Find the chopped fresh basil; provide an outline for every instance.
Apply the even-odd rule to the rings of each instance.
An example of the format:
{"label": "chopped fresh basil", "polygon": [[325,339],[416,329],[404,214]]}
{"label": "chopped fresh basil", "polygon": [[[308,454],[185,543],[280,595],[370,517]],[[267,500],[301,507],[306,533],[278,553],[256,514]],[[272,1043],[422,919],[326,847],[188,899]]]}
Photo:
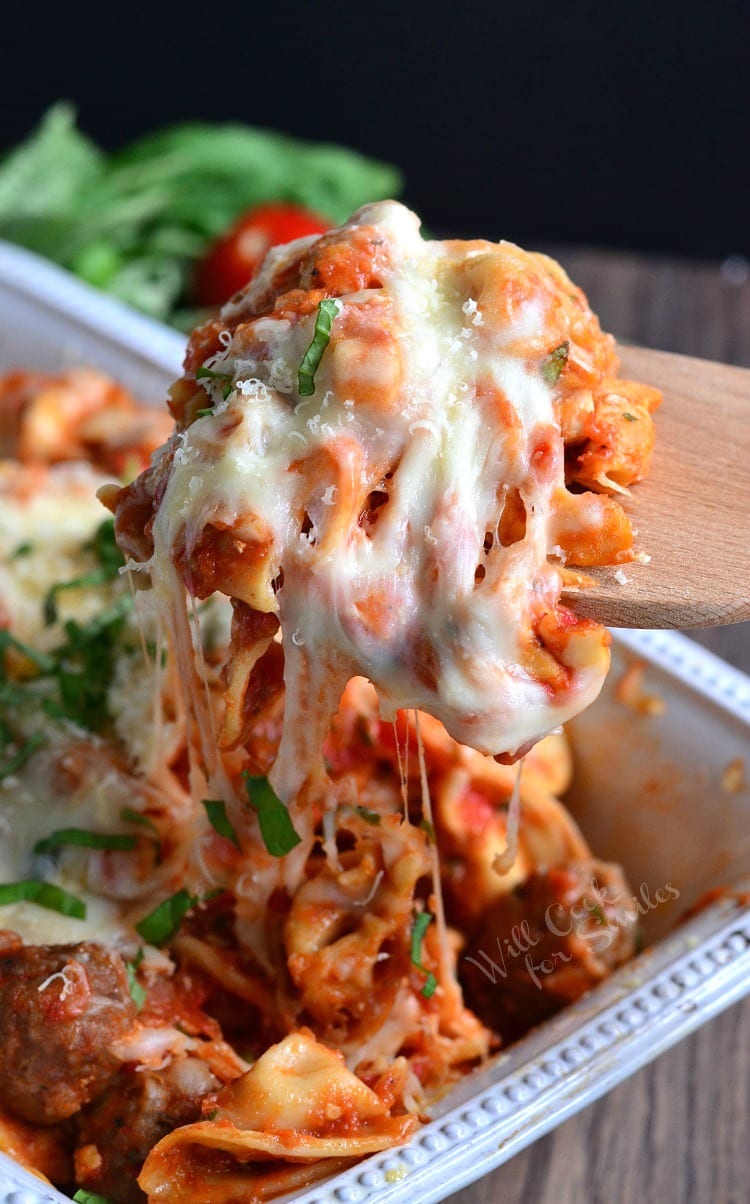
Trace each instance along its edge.
{"label": "chopped fresh basil", "polygon": [[283,857],[302,840],[293,825],[286,806],[277,796],[265,777],[251,775],[244,770],[242,776],[245,782],[248,798],[251,805],[257,812],[262,837],[267,850],[272,856]]}
{"label": "chopped fresh basil", "polygon": [[236,848],[240,850],[240,844],[236,832],[227,815],[225,800],[203,799],[202,803],[206,810],[211,825],[218,834],[232,842]]}
{"label": "chopped fresh basil", "polygon": [[329,343],[332,324],[342,307],[342,303],[336,299],[324,299],[319,303],[315,324],[313,338],[300,364],[298,372],[298,391],[300,396],[312,396],[315,391],[314,377],[323,355]]}
{"label": "chopped fresh basil", "polygon": [[74,1204],[110,1204],[109,1199],[99,1194],[90,1192],[85,1189],[78,1189],[72,1197]]}
{"label": "chopped fresh basil", "polygon": [[203,365],[195,372],[196,380],[205,379],[209,379],[223,382],[222,396],[225,401],[232,391],[233,385],[233,378],[232,374],[219,372],[208,368]]}
{"label": "chopped fresh basil", "polygon": [[627,421],[632,422],[637,421],[637,417],[629,412],[623,412],[623,416]]}
{"label": "chopped fresh basil", "polygon": [[42,733],[35,733],[26,741],[10,759],[0,766],[0,781],[12,775],[25,765],[33,755],[45,742],[46,738]]}
{"label": "chopped fresh basil", "polygon": [[427,975],[421,993],[426,998],[430,998],[436,989],[437,981],[433,973],[426,970],[422,963],[422,942],[426,931],[434,917],[428,912],[424,911],[415,913],[411,937],[411,950],[410,955],[411,963],[418,969]]}
{"label": "chopped fresh basil", "polygon": [[47,593],[43,606],[44,621],[48,626],[56,622],[58,617],[57,602],[58,595],[66,590],[104,584],[118,576],[120,568],[125,564],[123,555],[116,542],[113,519],[107,519],[98,526],[91,542],[85,546],[86,550],[93,552],[99,563],[99,567],[74,579],[54,584]]}
{"label": "chopped fresh basil", "polygon": [[33,544],[29,542],[24,542],[17,547],[11,555],[11,559],[18,559],[30,555],[33,551]]}
{"label": "chopped fresh basil", "polygon": [[75,918],[86,919],[86,906],[84,902],[56,885],[35,879],[20,881],[21,882],[0,884],[0,906],[23,901],[33,902],[40,906]]}
{"label": "chopped fresh basil", "polygon": [[[12,737],[12,724],[7,720],[12,710],[33,699],[53,718],[70,720],[91,731],[99,731],[109,719],[107,695],[113,676],[118,642],[134,600],[130,593],[122,593],[113,604],[83,625],[69,619],[63,626],[64,642],[46,654],[25,644],[6,630],[0,630],[0,706],[6,709],[6,715],[0,726],[3,742],[8,743]],[[46,599],[47,619],[54,620],[57,616],[55,599],[59,588],[109,579],[113,574],[115,557],[120,555],[111,544],[113,528],[103,523],[90,545],[101,561],[100,567],[87,577],[53,587]],[[10,650],[16,652],[37,669],[37,675],[22,674],[16,681],[9,678],[3,654]],[[22,749],[22,762],[39,746],[35,744]]]}
{"label": "chopped fresh basil", "polygon": [[379,813],[360,805],[354,807],[355,812],[367,823],[374,826],[380,825],[381,817]]}
{"label": "chopped fresh basil", "polygon": [[428,842],[431,846],[436,843],[436,837],[433,824],[426,818],[422,818],[420,822],[419,826],[427,835]]}
{"label": "chopped fresh basil", "polygon": [[137,976],[137,972],[144,958],[144,949],[140,947],[135,957],[132,961],[126,961],[125,966],[127,975],[129,992],[138,1012],[142,1010],[147,997],[147,993],[145,989],[138,981]]}
{"label": "chopped fresh basil", "polygon": [[[0,631],[0,658],[8,648],[13,649],[32,662],[39,671],[46,674],[54,672],[56,665],[55,657],[38,651],[14,637],[6,628]],[[4,678],[4,670],[0,662],[0,678]]]}
{"label": "chopped fresh basil", "polygon": [[416,912],[414,916],[411,938],[411,960],[412,964],[421,969],[421,947],[423,938],[426,931],[434,917],[428,912]]}
{"label": "chopped fresh basil", "polygon": [[69,719],[92,731],[99,731],[108,718],[107,695],[113,674],[117,639],[122,631],[127,614],[133,606],[131,594],[123,594],[114,604],[83,626],[70,619],[63,625],[67,642],[55,651],[56,664],[53,670],[59,693],[59,700],[49,699],[44,705],[45,711],[53,717]]}
{"label": "chopped fresh basil", "polygon": [[546,384],[552,386],[557,383],[562,372],[567,365],[569,350],[569,342],[565,341],[545,357],[541,364],[541,375]]}
{"label": "chopped fresh basil", "polygon": [[114,518],[103,520],[98,527],[90,544],[86,547],[93,551],[101,566],[110,570],[113,576],[118,573],[120,568],[125,565],[125,558],[117,543],[114,526]]}
{"label": "chopped fresh basil", "polygon": [[57,601],[59,594],[67,590],[103,584],[111,579],[111,574],[103,568],[98,568],[69,581],[56,583],[48,591],[43,602],[43,613],[45,625],[50,626],[57,621],[58,617]]}
{"label": "chopped fresh basil", "polygon": [[50,854],[65,846],[75,846],[103,850],[133,850],[138,843],[134,836],[123,834],[112,834],[100,833],[78,828],[69,828],[54,831],[50,836],[37,841],[34,847],[34,854]]}
{"label": "chopped fresh basil", "polygon": [[159,831],[153,820],[149,817],[129,807],[123,807],[120,812],[120,817],[123,821],[134,823],[148,828],[157,840],[159,840]]}
{"label": "chopped fresh basil", "polygon": [[164,901],[135,925],[137,933],[147,942],[158,946],[166,943],[175,935],[183,918],[200,900],[183,888]]}

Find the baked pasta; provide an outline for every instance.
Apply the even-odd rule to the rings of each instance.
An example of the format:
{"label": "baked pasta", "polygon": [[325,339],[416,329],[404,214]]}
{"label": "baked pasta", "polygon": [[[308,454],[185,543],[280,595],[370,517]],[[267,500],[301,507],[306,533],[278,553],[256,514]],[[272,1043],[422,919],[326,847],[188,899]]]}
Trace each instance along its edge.
{"label": "baked pasta", "polygon": [[[565,569],[633,557],[631,527],[615,496],[647,470],[656,393],[617,378],[614,347],[558,265],[506,243],[423,243],[411,214],[390,204],[364,209],[341,229],[273,251],[257,279],[189,342],[184,376],[170,391],[174,429],[164,444],[163,419],[93,373],[51,379],[20,372],[0,383],[2,529],[0,533],[0,1148],[57,1184],[119,1201],[259,1201],[293,1190],[409,1138],[450,1082],[612,972],[635,948],[633,899],[618,867],[598,862],[561,801],[572,771],[561,722],[594,698],[608,665],[607,633],[558,605]],[[527,931],[544,952],[545,973],[511,952],[516,931]]]}

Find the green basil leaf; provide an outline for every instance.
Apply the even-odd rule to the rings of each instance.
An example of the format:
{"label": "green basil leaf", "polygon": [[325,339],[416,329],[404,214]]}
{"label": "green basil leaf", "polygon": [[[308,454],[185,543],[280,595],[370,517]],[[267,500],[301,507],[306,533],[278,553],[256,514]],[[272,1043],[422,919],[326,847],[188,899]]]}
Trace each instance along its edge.
{"label": "green basil leaf", "polygon": [[329,342],[332,325],[343,305],[338,299],[324,299],[319,304],[315,324],[313,338],[300,364],[298,372],[298,391],[301,396],[312,396],[315,391],[314,377]]}
{"label": "green basil leaf", "polygon": [[215,380],[226,383],[232,383],[234,376],[230,373],[218,371],[209,368],[202,364],[197,370],[195,374],[196,380],[206,379]]}
{"label": "green basil leaf", "polygon": [[53,669],[57,684],[59,700],[49,699],[43,703],[43,709],[54,718],[70,720],[91,731],[99,731],[109,719],[107,696],[114,671],[118,640],[124,628],[126,616],[133,606],[132,594],[124,593],[113,604],[83,626],[70,619],[64,625],[66,642],[55,650]]}
{"label": "green basil leaf", "polygon": [[40,906],[75,918],[86,919],[86,907],[85,903],[56,885],[35,879],[18,882],[0,884],[0,906],[23,901],[33,902]]}
{"label": "green basil leaf", "polygon": [[90,1192],[85,1189],[78,1189],[72,1197],[74,1204],[110,1204],[109,1199],[99,1194]]}
{"label": "green basil leaf", "polygon": [[411,945],[410,958],[413,965],[427,976],[421,992],[424,998],[430,998],[437,987],[437,980],[432,972],[426,970],[422,963],[422,944],[425,933],[434,917],[428,912],[424,911],[415,913],[411,937]]}
{"label": "green basil leaf", "polygon": [[105,519],[97,528],[90,546],[101,566],[109,571],[114,578],[120,569],[125,563],[125,558],[115,539],[114,519]]}
{"label": "green basil leaf", "polygon": [[[225,401],[232,391],[233,385],[233,375],[230,373],[224,373],[210,369],[202,365],[195,373],[196,380],[205,379],[212,379],[220,382],[224,382],[224,386],[222,390],[222,397]],[[199,415],[204,414],[210,411],[212,407],[209,407],[207,411],[199,411]]]}
{"label": "green basil leaf", "polygon": [[33,852],[37,854],[50,854],[65,846],[75,846],[103,850],[131,850],[136,847],[137,841],[135,837],[127,834],[112,834],[100,833],[78,828],[69,828],[54,831],[51,835],[36,842]]}
{"label": "green basil leaf", "polygon": [[419,826],[427,835],[428,843],[433,846],[436,842],[436,836],[433,824],[426,818],[422,818],[420,822]]}
{"label": "green basil leaf", "polygon": [[248,799],[258,815],[261,834],[267,851],[274,857],[283,857],[301,842],[301,838],[294,828],[286,806],[277,796],[265,777],[251,775],[244,770],[242,776],[245,781]]}
{"label": "green basil leaf", "polygon": [[411,936],[411,945],[410,958],[413,965],[419,969],[423,969],[421,962],[421,948],[424,935],[433,918],[430,912],[415,912]]}
{"label": "green basil leaf", "polygon": [[141,964],[144,958],[144,949],[140,947],[135,957],[132,961],[126,961],[125,966],[127,975],[129,992],[138,1012],[142,1010],[147,997],[147,993],[144,987],[138,982],[137,975],[137,971]]}
{"label": "green basil leaf", "polygon": [[[0,657],[10,647],[30,660],[41,673],[50,674],[54,672],[57,666],[55,657],[38,651],[14,637],[6,628],[0,631]],[[4,676],[4,668],[0,662],[0,678]]]}
{"label": "green basil leaf", "polygon": [[158,842],[160,839],[159,831],[153,820],[148,816],[129,807],[123,807],[120,812],[120,818],[124,821],[138,824],[149,829]]}
{"label": "green basil leaf", "polygon": [[357,815],[369,824],[375,826],[380,825],[381,819],[380,814],[361,805],[356,805],[354,809]]}
{"label": "green basil leaf", "polygon": [[175,935],[183,918],[200,900],[182,888],[160,904],[150,913],[135,925],[137,932],[147,943],[158,946],[166,943]]}
{"label": "green basil leaf", "polygon": [[68,590],[103,584],[111,580],[118,570],[113,573],[109,568],[101,567],[68,581],[56,583],[48,591],[43,602],[43,612],[45,625],[49,626],[58,620],[57,599],[59,594]]}
{"label": "green basil leaf", "polygon": [[555,385],[567,364],[569,351],[569,341],[565,341],[557,347],[542,361],[540,370],[544,382],[551,386]]}
{"label": "green basil leaf", "polygon": [[[73,208],[79,195],[89,188],[100,172],[103,157],[90,141],[75,128],[75,111],[68,103],[58,103],[45,114],[39,125],[27,139],[3,158],[0,168],[0,235],[10,239],[19,229],[31,235],[37,224],[68,212]],[[35,242],[31,249],[41,249]],[[40,187],[43,181],[47,181],[47,187]]]}
{"label": "green basil leaf", "polygon": [[236,833],[227,815],[225,800],[203,799],[202,803],[206,810],[211,825],[218,834],[232,842],[238,850],[241,847]]}
{"label": "green basil leaf", "polygon": [[421,992],[424,998],[430,998],[434,993],[437,987],[437,980],[433,972],[427,972],[427,977]]}

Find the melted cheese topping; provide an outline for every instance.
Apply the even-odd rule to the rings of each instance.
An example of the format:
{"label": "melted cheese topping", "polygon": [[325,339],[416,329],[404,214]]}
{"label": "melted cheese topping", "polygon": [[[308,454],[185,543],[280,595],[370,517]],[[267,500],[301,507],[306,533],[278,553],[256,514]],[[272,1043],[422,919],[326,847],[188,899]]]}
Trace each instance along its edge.
{"label": "melted cheese topping", "polygon": [[[67,719],[55,719],[45,709],[46,693],[21,671],[19,679],[30,687],[19,691],[11,661],[3,665],[4,675],[10,667],[11,700],[1,699],[0,724],[12,726],[13,738],[4,731],[0,759],[0,884],[40,879],[60,887],[86,905],[86,918],[65,915],[26,901],[0,906],[0,927],[16,931],[27,943],[47,944],[99,939],[116,948],[132,948],[136,940],[134,924],[148,909],[152,896],[158,901],[175,874],[184,877],[184,857],[179,850],[156,865],[149,849],[116,853],[69,845],[52,854],[35,854],[35,843],[64,828],[137,837],[143,829],[123,819],[123,812],[140,813],[149,810],[178,831],[185,822],[190,800],[167,769],[184,744],[184,716],[173,703],[168,718],[162,710],[165,671],[143,656],[140,637],[151,642],[158,627],[148,591],[142,591],[117,643],[106,705],[113,730],[100,735]],[[56,649],[64,640],[64,624],[71,618],[84,629],[121,596],[128,584],[117,578],[97,585],[85,577],[98,567],[91,543],[104,515],[95,492],[107,479],[86,462],[47,465],[1,461],[0,466],[0,501],[3,517],[0,533],[0,628],[7,626],[14,638],[37,651]],[[44,602],[50,588],[83,577],[84,584],[58,593],[56,622],[45,623]],[[4,766],[30,737],[39,741],[38,748],[11,773]],[[220,612],[218,600],[209,609]]]}
{"label": "melted cheese topping", "polygon": [[[48,590],[58,582],[72,579],[93,567],[93,558],[88,564],[81,548],[102,520],[102,509],[96,498],[96,490],[108,479],[85,463],[27,467],[11,461],[0,461],[0,506],[2,510],[0,529],[0,622],[12,629],[17,638],[30,642],[38,649],[47,650],[59,634],[43,625],[42,604]],[[60,596],[58,608],[64,620],[73,616],[79,621],[86,622],[102,603],[102,594],[89,590],[70,590]]]}
{"label": "melted cheese topping", "polygon": [[[171,606],[178,572],[194,593],[219,588],[259,612],[279,613],[286,688],[284,731],[272,781],[288,801],[319,766],[322,742],[347,680],[359,673],[376,685],[386,717],[403,708],[420,708],[441,719],[453,737],[489,754],[515,754],[590,703],[598,693],[608,665],[607,636],[601,629],[559,610],[560,574],[547,560],[557,542],[555,501],[565,495],[562,436],[543,362],[553,336],[559,286],[540,260],[509,244],[425,242],[413,214],[394,202],[364,208],[335,236],[353,255],[366,237],[375,286],[340,293],[330,341],[315,375],[314,397],[299,396],[295,374],[313,336],[316,295],[257,316],[263,295],[308,244],[277,249],[254,285],[222,314],[228,326],[207,366],[216,375],[202,380],[215,405],[172,439],[168,480],[155,517],[152,577]],[[498,519],[509,496],[519,498],[525,518],[519,538],[503,547]]]}

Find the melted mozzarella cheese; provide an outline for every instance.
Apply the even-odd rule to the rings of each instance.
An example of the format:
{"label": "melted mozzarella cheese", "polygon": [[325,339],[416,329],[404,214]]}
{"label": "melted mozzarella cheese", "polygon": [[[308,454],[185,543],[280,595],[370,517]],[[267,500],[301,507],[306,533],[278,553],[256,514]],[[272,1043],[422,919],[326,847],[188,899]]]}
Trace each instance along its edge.
{"label": "melted mozzarella cheese", "polygon": [[[68,463],[47,467],[42,465],[28,466],[7,461],[0,463],[0,506],[3,512],[0,527],[0,616],[18,638],[43,650],[48,650],[59,636],[59,631],[44,627],[42,609],[46,592],[56,583],[73,579],[94,566],[93,558],[82,554],[82,545],[88,541],[105,516],[95,492],[107,479],[86,463]],[[58,609],[63,619],[74,617],[83,623],[101,606],[104,593],[89,589],[64,591],[58,598]]]}
{"label": "melted mozzarella cheese", "polygon": [[92,939],[119,945],[132,941],[132,929],[124,923],[121,905],[113,898],[104,898],[90,879],[102,855],[89,850],[70,849],[59,858],[34,855],[34,844],[57,830],[74,827],[98,831],[122,830],[119,818],[121,808],[132,804],[132,789],[114,770],[108,775],[92,773],[83,778],[76,789],[66,788],[64,777],[67,756],[76,756],[76,739],[68,732],[50,724],[45,733],[45,744],[18,773],[0,780],[0,882],[9,883],[35,878],[55,884],[85,903],[86,919],[63,915],[27,902],[0,906],[0,926],[17,932],[27,943],[61,943]]}
{"label": "melted mozzarella cheese", "polygon": [[[169,802],[176,828],[189,807],[188,799],[165,769],[184,741],[184,718],[174,706],[168,719],[161,712],[161,674],[142,654],[135,618],[130,619],[117,646],[107,708],[120,743],[77,726],[73,721],[52,719],[44,707],[45,693],[32,687],[4,708],[3,719],[12,725],[17,741],[2,744],[0,763],[6,763],[30,736],[41,741],[38,748],[12,772],[0,772],[0,884],[40,879],[63,889],[85,905],[85,919],[64,915],[26,900],[0,906],[0,927],[15,931],[28,943],[63,943],[91,939],[130,949],[136,941],[134,925],[182,862],[180,853],[153,866],[149,856],[66,845],[54,854],[35,854],[34,845],[60,830],[73,828],[97,833],[143,835],[143,827],[123,819],[123,812],[143,812],[149,805],[161,814]],[[53,466],[0,463],[0,500],[3,518],[0,534],[0,624],[7,624],[13,636],[36,650],[57,648],[63,640],[63,624],[70,617],[83,627],[106,609],[125,587],[120,580],[63,590],[58,597],[59,620],[45,625],[43,603],[51,587],[85,576],[98,566],[90,544],[104,514],[95,491],[107,479],[85,463],[65,463]],[[135,608],[144,638],[153,639],[157,625],[145,590]],[[221,606],[211,604],[224,637]]]}
{"label": "melted mozzarella cheese", "polygon": [[[385,265],[380,286],[342,295],[310,398],[295,392],[295,372],[312,340],[315,313],[256,315],[253,306],[270,279],[300,248],[277,250],[254,287],[223,314],[237,326],[208,364],[215,376],[203,381],[216,406],[174,438],[171,472],[155,521],[152,577],[169,605],[176,585],[175,558],[188,565],[210,529],[230,530],[236,548],[256,547],[259,554],[238,588],[236,571],[227,571],[226,590],[256,610],[279,612],[284,650],[286,695],[283,737],[272,779],[283,798],[292,799],[320,760],[322,742],[347,680],[361,674],[376,684],[385,716],[413,706],[438,716],[456,739],[490,754],[515,753],[586,706],[599,691],[609,660],[602,629],[573,622],[553,659],[565,680],[552,686],[539,670],[537,621],[556,610],[561,588],[559,574],[546,560],[555,542],[549,531],[555,493],[564,488],[563,447],[550,386],[529,349],[544,347],[548,298],[542,289],[483,308],[473,294],[477,281],[503,281],[524,253],[509,245],[423,242],[416,218],[399,204],[389,202],[364,208],[343,230],[344,238],[371,229]],[[525,508],[525,533],[505,548],[496,531],[507,492],[517,491]],[[363,520],[369,497],[386,497],[373,522]]]}

